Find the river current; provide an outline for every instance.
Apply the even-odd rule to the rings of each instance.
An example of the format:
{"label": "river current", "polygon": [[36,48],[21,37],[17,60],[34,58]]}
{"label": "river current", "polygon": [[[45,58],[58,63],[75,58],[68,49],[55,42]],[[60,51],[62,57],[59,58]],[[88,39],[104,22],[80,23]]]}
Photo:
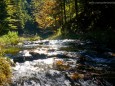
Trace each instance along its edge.
{"label": "river current", "polygon": [[15,62],[15,66],[12,66],[13,75],[12,79],[12,83],[11,86],[114,86],[115,75],[114,70],[115,62],[115,58],[114,51],[113,51],[109,49],[105,46],[101,44],[97,44],[93,43],[90,41],[84,41],[68,39],[64,39],[66,40],[47,40],[29,41],[25,41],[22,45],[18,45],[19,48],[20,46],[22,50],[17,53],[18,54],[8,56]]}

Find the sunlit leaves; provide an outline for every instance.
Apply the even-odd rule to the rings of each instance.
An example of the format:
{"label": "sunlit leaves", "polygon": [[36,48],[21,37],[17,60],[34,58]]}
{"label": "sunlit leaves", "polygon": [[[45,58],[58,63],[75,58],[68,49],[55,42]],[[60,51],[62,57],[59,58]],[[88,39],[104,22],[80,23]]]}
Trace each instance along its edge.
{"label": "sunlit leaves", "polygon": [[[36,1],[32,1],[32,4],[34,4],[34,8],[33,6],[34,10],[33,14],[35,18],[36,23],[37,22],[39,26],[39,27],[44,28],[44,29],[49,27],[54,26],[56,20],[57,22],[59,20],[59,18],[56,18],[58,17],[54,15],[58,12],[58,9],[56,9],[57,4],[58,5],[55,0],[41,0],[43,1],[39,0],[38,1],[34,0]],[[35,2],[38,3],[40,4],[35,4]]]}

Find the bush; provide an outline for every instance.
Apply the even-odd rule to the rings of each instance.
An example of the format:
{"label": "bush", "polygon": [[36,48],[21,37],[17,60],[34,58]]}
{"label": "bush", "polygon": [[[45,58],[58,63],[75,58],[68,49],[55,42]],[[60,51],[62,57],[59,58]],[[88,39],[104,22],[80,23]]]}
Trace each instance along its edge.
{"label": "bush", "polygon": [[8,34],[4,35],[0,38],[0,44],[5,45],[9,45],[7,44],[13,45],[17,44],[19,40],[18,33],[17,32],[13,32],[9,31]]}
{"label": "bush", "polygon": [[6,83],[10,83],[11,81],[11,70],[9,62],[4,58],[2,57],[0,57],[0,86],[4,86]]}

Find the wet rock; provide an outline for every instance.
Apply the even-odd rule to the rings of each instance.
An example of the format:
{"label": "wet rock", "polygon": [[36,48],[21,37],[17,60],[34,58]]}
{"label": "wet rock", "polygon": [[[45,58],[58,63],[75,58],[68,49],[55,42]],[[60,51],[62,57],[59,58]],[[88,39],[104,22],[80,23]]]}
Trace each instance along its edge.
{"label": "wet rock", "polygon": [[72,80],[83,79],[84,78],[84,74],[74,73],[70,73],[66,75],[68,75],[68,78],[69,76]]}
{"label": "wet rock", "polygon": [[30,54],[28,50],[23,50],[25,51],[20,51],[13,59],[14,62],[21,62],[28,61],[29,59],[29,61],[33,60],[33,56]]}
{"label": "wet rock", "polygon": [[65,59],[55,58],[55,63],[53,64],[57,67],[55,68],[61,71],[65,71],[72,70],[76,68],[76,63],[77,61],[73,59],[69,59],[67,60]]}
{"label": "wet rock", "polygon": [[108,56],[109,57],[115,57],[115,53],[111,52],[105,52],[104,54]]}
{"label": "wet rock", "polygon": [[[97,84],[98,83],[93,82],[93,80],[86,80],[80,79],[82,80],[79,80],[80,85],[83,86],[101,86]],[[104,85],[100,85],[102,86]]]}
{"label": "wet rock", "polygon": [[61,71],[68,70],[71,68],[70,65],[62,60],[57,60],[55,63],[57,69]]}
{"label": "wet rock", "polygon": [[[46,59],[47,57],[47,55],[37,50],[33,51],[30,51],[30,53],[33,57],[34,60],[39,59]],[[39,52],[40,52],[40,53],[39,54]]]}
{"label": "wet rock", "polygon": [[30,41],[24,41],[23,43],[26,45],[32,44],[32,42]]}
{"label": "wet rock", "polygon": [[27,44],[29,45],[25,45],[21,46],[22,48],[31,49],[35,48],[40,45],[38,44]]}

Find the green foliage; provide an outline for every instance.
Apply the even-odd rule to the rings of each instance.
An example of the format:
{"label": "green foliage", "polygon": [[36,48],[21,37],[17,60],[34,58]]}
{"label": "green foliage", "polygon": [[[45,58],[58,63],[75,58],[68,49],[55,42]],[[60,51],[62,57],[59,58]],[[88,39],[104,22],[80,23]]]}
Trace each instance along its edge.
{"label": "green foliage", "polygon": [[6,86],[4,85],[11,82],[11,70],[9,62],[4,58],[2,57],[0,57],[0,86]]}
{"label": "green foliage", "polygon": [[35,36],[25,37],[21,37],[19,38],[20,42],[27,41],[33,41],[40,40],[42,38],[40,36],[36,35]]}
{"label": "green foliage", "polygon": [[25,28],[25,25],[28,20],[32,20],[31,19],[28,13],[27,8],[29,6],[27,2],[27,0],[4,0],[6,1],[3,0],[1,1],[0,2],[0,9],[1,7],[0,12],[0,21],[1,19],[0,24],[0,34],[4,34],[11,30],[14,30],[21,29]]}
{"label": "green foliage", "polygon": [[0,44],[3,45],[14,45],[18,43],[19,41],[18,33],[17,32],[13,32],[9,31],[8,34],[4,35],[0,38]]}
{"label": "green foliage", "polygon": [[58,28],[57,32],[56,30],[55,33],[47,38],[48,39],[52,40],[53,39],[60,39],[62,35],[61,29],[63,28]]}
{"label": "green foliage", "polygon": [[29,36],[23,37],[19,37],[19,44],[24,44],[21,42],[26,41],[34,41],[42,39],[39,35],[34,35],[36,36]]}
{"label": "green foliage", "polygon": [[6,33],[6,26],[7,28],[6,24],[5,19],[7,15],[6,6],[6,4],[4,0],[0,0],[0,35],[4,33],[5,31]]}
{"label": "green foliage", "polygon": [[[20,48],[14,47],[8,47],[1,50],[6,54],[10,54],[8,53],[15,55],[13,54],[17,54],[20,50]],[[4,55],[4,54],[3,53],[3,55]]]}

